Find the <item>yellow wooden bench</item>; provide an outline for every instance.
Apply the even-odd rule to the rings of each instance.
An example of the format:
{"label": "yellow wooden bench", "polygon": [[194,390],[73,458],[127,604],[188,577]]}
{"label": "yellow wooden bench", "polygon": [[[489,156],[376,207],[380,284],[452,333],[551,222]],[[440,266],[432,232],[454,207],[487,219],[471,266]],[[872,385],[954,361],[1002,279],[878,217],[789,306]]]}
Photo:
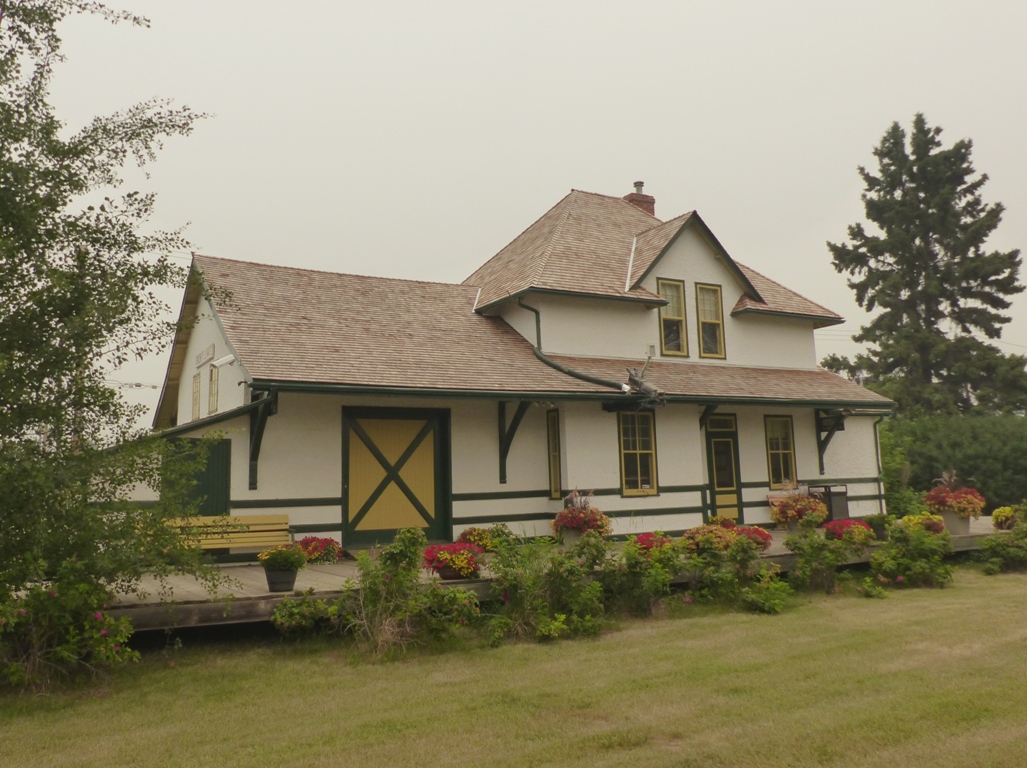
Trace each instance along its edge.
{"label": "yellow wooden bench", "polygon": [[292,543],[292,537],[289,527],[289,516],[285,515],[211,516],[181,518],[170,520],[169,524],[180,529],[183,533],[197,541],[202,549],[223,549],[248,547],[263,548]]}

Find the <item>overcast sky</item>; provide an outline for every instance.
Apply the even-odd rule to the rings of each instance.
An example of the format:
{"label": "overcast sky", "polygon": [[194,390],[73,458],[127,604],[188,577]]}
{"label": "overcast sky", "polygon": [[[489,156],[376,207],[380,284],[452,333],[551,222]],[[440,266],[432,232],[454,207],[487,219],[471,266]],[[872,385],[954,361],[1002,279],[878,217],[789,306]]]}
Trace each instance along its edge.
{"label": "overcast sky", "polygon": [[[893,120],[908,128],[916,111],[944,129],[944,143],[973,138],[975,167],[991,176],[983,197],[1008,209],[990,247],[1027,248],[1027,99],[1027,2],[1003,2],[636,2],[402,2],[182,0],[111,3],[149,16],[151,29],[112,26],[90,17],[72,19],[62,28],[66,60],[53,87],[54,102],[69,127],[158,95],[210,114],[189,138],[170,140],[147,178],[132,178],[132,187],[158,192],[157,226],[183,226],[196,251],[220,257],[373,275],[459,283],[573,188],[620,196],[642,179],[662,220],[695,208],[733,257],[846,316],[847,324],[818,332],[818,354],[853,351],[846,339],[865,320],[842,276],[833,271],[825,241],[843,242],[847,226],[862,219],[858,165],[874,165],[871,151]],[[1027,297],[1020,296],[1000,346],[1007,352],[1027,353]],[[120,372],[117,379],[159,385],[166,359]],[[130,392],[153,404],[156,391]]]}

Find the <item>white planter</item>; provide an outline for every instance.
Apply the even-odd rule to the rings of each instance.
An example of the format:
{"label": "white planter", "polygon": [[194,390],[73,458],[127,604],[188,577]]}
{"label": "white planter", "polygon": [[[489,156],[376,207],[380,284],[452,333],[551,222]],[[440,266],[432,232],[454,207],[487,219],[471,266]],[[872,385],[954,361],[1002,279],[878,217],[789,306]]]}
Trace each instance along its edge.
{"label": "white planter", "polygon": [[943,519],[946,530],[953,536],[962,535],[968,535],[970,532],[970,518],[959,516],[951,512],[942,512],[941,516]]}

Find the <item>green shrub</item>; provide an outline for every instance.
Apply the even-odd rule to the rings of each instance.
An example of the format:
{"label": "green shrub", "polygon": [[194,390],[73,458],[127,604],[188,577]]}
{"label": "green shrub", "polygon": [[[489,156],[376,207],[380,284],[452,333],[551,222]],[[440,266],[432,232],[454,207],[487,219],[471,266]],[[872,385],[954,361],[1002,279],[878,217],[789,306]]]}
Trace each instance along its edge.
{"label": "green shrub", "polygon": [[736,534],[733,529],[712,525],[696,527],[687,532],[681,542],[687,557],[685,567],[693,576],[693,591],[700,600],[724,602],[735,605],[742,599],[742,590],[752,583],[763,545],[747,536]]}
{"label": "green shrub", "polygon": [[1027,570],[1027,524],[1020,522],[1008,533],[998,534],[985,538],[981,543],[978,557],[985,562],[984,571],[991,575],[1003,572],[1020,571]]}
{"label": "green shrub", "polygon": [[47,689],[60,680],[82,672],[96,672],[102,668],[138,660],[139,654],[125,646],[133,631],[127,618],[113,619],[107,611],[108,592],[89,580],[79,562],[69,561],[60,566],[50,580],[32,585],[21,592],[0,600],[0,676],[13,686]]}
{"label": "green shrub", "polygon": [[801,533],[786,538],[785,546],[796,555],[796,563],[791,573],[791,580],[797,586],[814,589],[821,589],[830,594],[837,589],[837,569],[868,548],[874,537],[871,530],[857,521],[848,526],[843,525],[841,521],[836,521],[836,526],[822,534],[811,525],[804,525]]}
{"label": "green shrub", "polygon": [[528,541],[507,540],[497,542],[497,554],[490,564],[494,590],[500,598],[498,613],[490,622],[490,644],[497,644],[507,637],[532,637],[540,641],[552,639],[568,634],[596,634],[601,627],[603,618],[602,585],[593,579],[592,569],[596,558],[606,557],[596,552],[596,537],[585,535],[571,554],[560,551],[551,539],[536,539]]}
{"label": "green shrub", "polygon": [[765,564],[761,564],[754,576],[750,585],[742,588],[740,594],[741,603],[750,610],[758,613],[773,614],[781,613],[793,591],[787,583],[779,579],[777,573],[777,566],[769,567]]}
{"label": "green shrub", "polygon": [[892,527],[889,539],[872,556],[870,562],[872,572],[889,583],[907,586],[924,586],[943,587],[952,580],[952,567],[944,562],[945,557],[953,552],[950,534],[943,530],[938,534],[920,525],[899,524]]}
{"label": "green shrub", "polygon": [[298,597],[284,597],[274,610],[269,621],[277,631],[286,636],[297,636],[314,634],[329,629],[334,611],[326,600],[312,598],[313,589]]}
{"label": "green shrub", "polygon": [[346,591],[329,610],[329,619],[337,630],[352,634],[358,644],[379,655],[423,637],[443,633],[454,626],[472,622],[478,615],[477,601],[471,593],[458,589],[445,589],[440,586],[427,590],[421,580],[421,563],[426,540],[423,530],[405,529],[397,533],[393,542],[373,560],[366,552],[357,554],[358,579],[345,582]]}
{"label": "green shrub", "polygon": [[656,603],[662,598],[670,594],[672,580],[684,570],[684,562],[681,549],[660,533],[638,537],[631,537],[620,549],[616,557],[607,559],[600,565],[599,576],[608,605],[611,609],[641,616],[650,615]]}
{"label": "green shrub", "polygon": [[[1027,473],[1023,472],[1022,457],[1027,454],[1027,418],[1002,414],[996,415],[952,416],[937,415],[911,419],[898,419],[888,422],[888,428],[897,440],[902,440],[909,465],[909,487],[929,491],[933,479],[940,476],[943,471],[955,468],[960,476],[975,479],[974,485],[987,499],[991,507],[1016,505],[1027,496]],[[889,512],[900,513],[892,505],[891,499],[886,496]],[[884,452],[884,430],[882,430],[882,459]]]}

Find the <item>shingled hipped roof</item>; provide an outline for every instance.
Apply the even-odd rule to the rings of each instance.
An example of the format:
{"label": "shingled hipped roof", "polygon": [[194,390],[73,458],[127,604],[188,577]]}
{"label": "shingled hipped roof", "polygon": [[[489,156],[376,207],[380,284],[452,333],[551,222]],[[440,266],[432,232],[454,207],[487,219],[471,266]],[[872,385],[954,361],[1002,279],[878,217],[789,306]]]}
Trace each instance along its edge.
{"label": "shingled hipped roof", "polygon": [[564,293],[640,301],[651,304],[664,304],[662,299],[639,285],[683,230],[695,226],[736,277],[744,293],[732,312],[757,312],[813,318],[817,327],[844,322],[840,316],[733,260],[695,210],[663,222],[622,198],[574,190],[463,282],[482,288],[475,309],[480,312],[531,291]]}
{"label": "shingled hipped roof", "polygon": [[[350,275],[194,256],[194,265],[210,288],[227,297],[215,300],[220,321],[247,374],[256,382],[381,390],[409,390],[477,393],[623,397],[620,392],[566,375],[537,359],[530,344],[500,318],[484,316],[473,311],[477,287]],[[758,369],[721,365],[653,361],[649,366],[646,378],[671,397],[693,400],[791,401],[887,408],[889,401],[825,370]],[[642,367],[644,361],[553,356],[554,361],[594,376],[618,382],[626,380],[626,367]]]}

